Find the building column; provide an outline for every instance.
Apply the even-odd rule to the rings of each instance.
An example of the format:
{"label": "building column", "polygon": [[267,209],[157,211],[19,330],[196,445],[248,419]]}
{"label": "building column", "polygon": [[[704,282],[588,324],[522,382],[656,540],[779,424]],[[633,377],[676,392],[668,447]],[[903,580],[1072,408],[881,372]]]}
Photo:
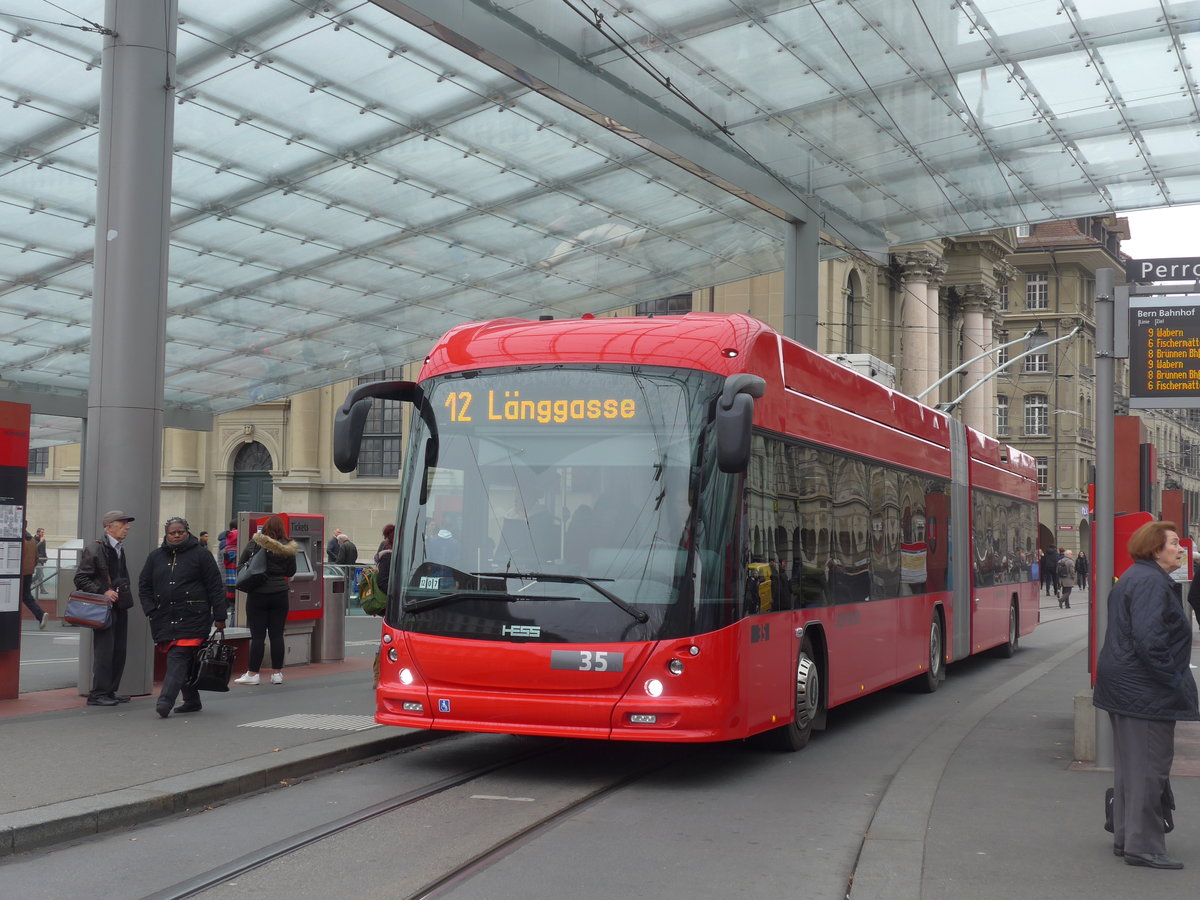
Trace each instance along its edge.
{"label": "building column", "polygon": [[322,432],[320,417],[321,403],[320,389],[302,392],[290,398],[288,425],[286,440],[287,454],[285,466],[289,479],[316,479],[320,477],[319,458],[319,445]]}
{"label": "building column", "polygon": [[[928,279],[926,285],[926,317],[927,367],[929,374],[929,385],[935,382],[942,376],[941,353],[942,320],[941,316],[940,289],[948,267],[940,258],[929,266]],[[925,398],[924,402],[934,406],[941,398],[935,393]]]}
{"label": "building column", "polygon": [[[997,302],[992,289],[982,283],[957,287],[957,291],[963,302],[964,316],[963,339],[963,357],[970,360],[990,349],[992,345],[993,325]],[[965,398],[962,405],[962,421],[969,427],[987,434],[995,434],[993,410],[995,405],[995,385],[985,385],[976,389]],[[976,361],[967,368],[962,390],[966,391],[987,378],[993,370],[996,362],[993,357],[985,357]]]}
{"label": "building column", "polygon": [[901,322],[901,339],[899,357],[900,380],[899,387],[906,395],[915,396],[929,387],[937,377],[930,365],[929,335],[931,321],[936,322],[936,313],[931,317],[928,313],[929,280],[938,258],[931,252],[909,252],[896,255],[901,277],[900,318]]}

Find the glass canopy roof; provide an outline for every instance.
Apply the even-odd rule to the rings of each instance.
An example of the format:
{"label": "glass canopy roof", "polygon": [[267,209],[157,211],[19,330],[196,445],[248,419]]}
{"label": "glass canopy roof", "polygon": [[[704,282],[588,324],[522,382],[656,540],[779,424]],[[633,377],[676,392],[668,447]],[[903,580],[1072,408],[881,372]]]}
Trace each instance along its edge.
{"label": "glass canopy roof", "polygon": [[[782,268],[785,218],[820,222],[826,256],[1032,222],[1200,201],[1199,112],[1190,41],[1200,24],[1200,4],[1157,0],[714,0],[409,0],[238,0],[237,4],[180,0],[168,299],[166,404],[216,414],[422,358],[437,335],[464,319],[600,312]],[[102,0],[4,0],[0,178],[0,388],[53,396],[85,395],[88,385],[100,84]]]}

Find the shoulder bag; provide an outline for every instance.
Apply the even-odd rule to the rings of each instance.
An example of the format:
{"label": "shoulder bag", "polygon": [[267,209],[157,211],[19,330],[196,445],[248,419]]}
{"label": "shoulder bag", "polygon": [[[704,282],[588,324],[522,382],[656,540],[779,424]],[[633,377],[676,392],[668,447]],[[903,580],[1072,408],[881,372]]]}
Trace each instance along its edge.
{"label": "shoulder bag", "polygon": [[186,684],[199,690],[221,692],[228,692],[234,664],[235,652],[234,648],[222,640],[219,635],[205,640],[195,651]]}
{"label": "shoulder bag", "polygon": [[63,620],[65,624],[99,630],[107,629],[112,623],[112,601],[105,595],[79,591],[74,591],[69,595]]}
{"label": "shoulder bag", "polygon": [[237,589],[246,592],[255,591],[267,582],[267,552],[260,548],[238,568],[235,585]]}

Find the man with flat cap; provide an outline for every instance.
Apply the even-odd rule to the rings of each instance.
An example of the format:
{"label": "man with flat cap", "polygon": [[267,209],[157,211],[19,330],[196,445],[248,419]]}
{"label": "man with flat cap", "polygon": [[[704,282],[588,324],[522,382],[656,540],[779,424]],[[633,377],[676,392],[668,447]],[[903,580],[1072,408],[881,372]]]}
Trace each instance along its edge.
{"label": "man with flat cap", "polygon": [[102,519],[104,534],[99,539],[83,547],[74,577],[74,586],[79,590],[108,596],[113,603],[113,620],[111,626],[102,630],[93,630],[93,668],[91,689],[86,705],[111,707],[129,701],[130,696],[116,694],[122,676],[126,658],[128,630],[128,611],[134,604],[123,543],[135,518],[119,510],[113,510],[105,513]]}

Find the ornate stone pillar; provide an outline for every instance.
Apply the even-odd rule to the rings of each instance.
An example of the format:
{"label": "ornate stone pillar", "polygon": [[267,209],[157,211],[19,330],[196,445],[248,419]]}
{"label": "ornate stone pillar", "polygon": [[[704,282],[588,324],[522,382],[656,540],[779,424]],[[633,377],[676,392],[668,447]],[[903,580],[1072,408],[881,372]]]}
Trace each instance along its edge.
{"label": "ornate stone pillar", "polygon": [[901,283],[900,313],[901,337],[899,358],[900,390],[914,397],[930,386],[937,377],[930,365],[929,336],[931,321],[936,325],[936,314],[929,316],[929,282],[938,261],[937,256],[929,251],[898,253],[896,259],[900,269]]}
{"label": "ornate stone pillar", "polygon": [[289,478],[317,479],[320,474],[318,453],[322,430],[320,418],[321,392],[318,388],[291,396],[287,434],[287,458],[286,467]]}
{"label": "ornate stone pillar", "polygon": [[[937,259],[930,265],[926,289],[927,293],[926,310],[927,319],[926,334],[926,357],[929,376],[928,384],[932,384],[942,376],[941,353],[941,342],[942,328],[940,296],[940,289],[947,270],[946,264],[941,259]],[[934,392],[923,401],[934,406],[940,399]]]}
{"label": "ornate stone pillar", "polygon": [[[957,286],[957,291],[963,303],[964,316],[963,339],[963,358],[969,360],[991,348],[994,318],[998,307],[998,299],[995,289],[983,284]],[[977,388],[965,398],[962,405],[961,419],[967,426],[990,435],[995,433],[994,411],[995,405],[995,385],[990,383]],[[995,357],[987,356],[971,364],[966,371],[962,390],[966,391],[986,378],[994,369],[996,362]]]}

